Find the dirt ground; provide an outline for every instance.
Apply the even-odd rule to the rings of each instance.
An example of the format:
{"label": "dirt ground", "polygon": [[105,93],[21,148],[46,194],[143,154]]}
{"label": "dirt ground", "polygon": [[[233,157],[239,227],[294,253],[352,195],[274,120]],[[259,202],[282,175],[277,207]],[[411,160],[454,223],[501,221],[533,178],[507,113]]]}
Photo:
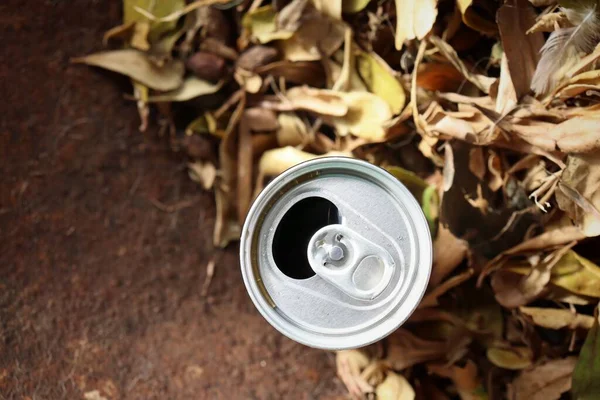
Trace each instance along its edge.
{"label": "dirt ground", "polygon": [[[165,140],[158,139],[156,125],[145,134],[139,133],[135,104],[122,98],[125,87],[116,77],[82,66],[69,64],[69,58],[101,49],[102,32],[120,22],[120,0],[42,0],[31,2],[4,0],[0,6],[1,57],[0,184],[0,399],[330,399],[345,398],[345,390],[335,375],[334,355],[296,344],[280,335],[263,320],[247,297],[240,274],[235,245],[224,251],[215,250],[211,243],[215,208],[212,196],[187,178],[184,157],[171,152]],[[199,294],[205,279],[207,262],[214,257],[217,270],[206,298]],[[169,205],[186,203],[192,205],[170,214],[154,206],[153,200]]]}

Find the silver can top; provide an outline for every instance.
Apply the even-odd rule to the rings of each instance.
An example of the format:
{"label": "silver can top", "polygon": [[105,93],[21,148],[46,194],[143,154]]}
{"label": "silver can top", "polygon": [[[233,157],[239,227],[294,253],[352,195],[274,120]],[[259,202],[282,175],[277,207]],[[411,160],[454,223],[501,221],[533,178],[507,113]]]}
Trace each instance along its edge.
{"label": "silver can top", "polygon": [[245,222],[240,245],[240,256],[243,278],[253,302],[268,322],[289,338],[312,347],[335,350],[362,347],[387,336],[405,322],[416,308],[426,290],[432,266],[432,242],[427,222],[419,204],[404,185],[384,170],[366,162],[345,157],[326,157],[305,162],[286,171],[273,180],[261,193],[253,204]]}

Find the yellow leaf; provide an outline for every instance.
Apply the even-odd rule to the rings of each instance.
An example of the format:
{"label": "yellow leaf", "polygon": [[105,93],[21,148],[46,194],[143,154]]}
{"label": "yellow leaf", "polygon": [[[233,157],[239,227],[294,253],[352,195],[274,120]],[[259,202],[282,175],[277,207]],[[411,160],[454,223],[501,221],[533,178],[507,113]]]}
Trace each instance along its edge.
{"label": "yellow leaf", "polygon": [[267,5],[256,9],[245,14],[242,20],[242,25],[249,33],[251,37],[260,43],[266,43],[274,40],[289,39],[294,33],[293,31],[279,30],[276,21],[277,14],[271,5]]}
{"label": "yellow leaf", "polygon": [[388,372],[388,373],[384,381],[378,385],[375,392],[378,400],[415,400],[415,392],[409,382],[404,377],[393,372]]}
{"label": "yellow leaf", "polygon": [[159,1],[153,0],[125,0],[123,3],[123,20],[125,24],[132,22],[148,24],[149,36],[151,42],[158,38],[164,33],[175,28],[177,23],[176,21],[160,22],[155,21],[149,22],[148,17],[137,11],[138,8],[146,11],[158,18],[164,17],[175,12],[182,10],[185,6],[185,0],[163,0]]}
{"label": "yellow leaf", "polygon": [[347,114],[341,117],[325,117],[323,118],[333,124],[341,136],[351,134],[372,141],[378,141],[384,139],[386,131],[384,127],[386,122],[390,120],[392,116],[390,108],[387,102],[380,97],[367,92],[351,92],[347,93],[339,93],[339,95],[347,106],[348,110]]}
{"label": "yellow leaf", "polygon": [[397,18],[395,40],[395,45],[396,49],[400,50],[406,40],[418,39],[422,39],[429,33],[432,28],[437,16],[437,0],[395,0]]}
{"label": "yellow leaf", "polygon": [[357,13],[363,10],[368,5],[371,0],[343,0],[342,3],[342,9],[344,13]]}
{"label": "yellow leaf", "polygon": [[178,60],[167,61],[162,67],[154,64],[147,55],[139,51],[131,49],[125,49],[96,53],[83,57],[72,59],[73,63],[82,63],[110,70],[127,76],[155,90],[166,91],[177,89],[183,83],[184,66],[182,62]]}
{"label": "yellow leaf", "polygon": [[529,367],[532,363],[533,353],[528,347],[514,347],[508,348],[492,347],[487,350],[487,358],[495,365],[502,368],[513,370],[520,370]]}
{"label": "yellow leaf", "polygon": [[384,60],[374,53],[361,53],[356,56],[357,68],[360,75],[370,91],[385,100],[391,108],[392,113],[397,114],[403,109],[406,99],[404,89],[394,74],[394,72]]}
{"label": "yellow leaf", "polygon": [[534,323],[539,326],[551,329],[561,329],[567,327],[571,329],[580,328],[589,329],[592,327],[594,319],[592,316],[582,314],[578,314],[570,310],[562,309],[543,308],[531,307],[519,307],[521,312],[531,317]]}
{"label": "yellow leaf", "polygon": [[335,19],[341,20],[342,8],[342,0],[313,0],[315,7],[323,14]]}
{"label": "yellow leaf", "polygon": [[330,156],[349,156],[349,154],[339,153],[330,153],[320,156],[299,150],[290,146],[265,151],[262,156],[259,162],[259,171],[262,176],[275,176],[296,165],[302,162],[321,157]]}

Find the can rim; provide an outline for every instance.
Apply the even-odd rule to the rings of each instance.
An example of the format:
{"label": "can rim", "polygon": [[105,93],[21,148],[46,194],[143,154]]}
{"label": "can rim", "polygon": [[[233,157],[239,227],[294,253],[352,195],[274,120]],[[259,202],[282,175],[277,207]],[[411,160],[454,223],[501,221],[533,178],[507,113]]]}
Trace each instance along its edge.
{"label": "can rim", "polygon": [[[329,350],[339,350],[356,348],[366,346],[384,338],[400,327],[416,310],[424,295],[431,275],[433,256],[433,246],[428,223],[420,205],[404,184],[384,169],[362,160],[340,156],[328,156],[302,162],[288,169],[273,179],[257,197],[252,204],[245,220],[240,241],[240,265],[245,286],[254,305],[271,326],[290,339],[310,347]],[[261,289],[253,270],[251,257],[253,236],[249,225],[257,221],[259,209],[272,194],[268,189],[276,187],[298,171],[311,167],[327,166],[332,161],[350,164],[361,169],[376,173],[382,178],[395,186],[395,190],[401,192],[406,200],[402,201],[410,213],[412,223],[416,234],[414,239],[418,246],[415,278],[410,289],[410,295],[392,311],[377,325],[377,329],[370,329],[345,336],[327,336],[301,329],[277,312],[277,306],[273,303],[265,289]]]}

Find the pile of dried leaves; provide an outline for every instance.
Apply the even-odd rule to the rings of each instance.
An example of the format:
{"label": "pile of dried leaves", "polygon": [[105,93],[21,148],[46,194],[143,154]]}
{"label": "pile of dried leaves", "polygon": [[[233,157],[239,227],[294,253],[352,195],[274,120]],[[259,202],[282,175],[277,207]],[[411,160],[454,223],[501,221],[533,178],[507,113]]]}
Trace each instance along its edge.
{"label": "pile of dried leaves", "polygon": [[600,7],[598,0],[480,0],[206,0],[187,3],[183,0],[124,0],[124,23],[105,33],[104,41],[112,50],[73,60],[130,76],[143,131],[153,112],[174,149],[189,154],[189,176],[215,193],[218,217],[213,240],[220,247],[239,237],[242,222],[252,200],[269,178],[306,159],[335,154],[361,158],[386,168],[409,187],[422,204],[434,237],[434,269],[427,295],[408,323],[382,342],[365,349],[337,353],[338,371],[352,396],[385,399],[521,399],[600,399],[600,333],[597,306],[600,296],[600,254],[595,248],[600,230]]}

